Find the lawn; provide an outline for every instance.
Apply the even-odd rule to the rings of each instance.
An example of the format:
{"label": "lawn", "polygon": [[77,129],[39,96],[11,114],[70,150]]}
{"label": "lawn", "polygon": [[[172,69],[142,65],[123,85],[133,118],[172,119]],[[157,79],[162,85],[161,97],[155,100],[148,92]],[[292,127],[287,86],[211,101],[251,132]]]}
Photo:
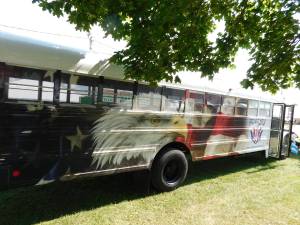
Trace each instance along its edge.
{"label": "lawn", "polygon": [[0,192],[0,225],[13,224],[24,225],[33,224],[97,224],[101,225],[110,224],[124,225],[129,224],[172,224],[216,224],[220,225],[231,224],[300,224],[300,159],[294,158],[279,161],[273,160],[261,161],[251,158],[231,158],[214,160],[192,164],[186,183],[181,187],[173,192],[165,193],[145,192],[141,185],[135,184],[129,174],[111,176],[61,183],[38,187],[22,188],[4,192]]}

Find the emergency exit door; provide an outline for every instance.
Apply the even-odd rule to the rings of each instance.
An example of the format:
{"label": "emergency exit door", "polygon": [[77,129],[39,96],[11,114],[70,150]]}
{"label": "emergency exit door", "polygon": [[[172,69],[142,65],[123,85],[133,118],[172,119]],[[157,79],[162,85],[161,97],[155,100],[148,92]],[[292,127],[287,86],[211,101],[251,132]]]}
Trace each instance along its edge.
{"label": "emergency exit door", "polygon": [[284,158],[289,156],[290,147],[291,143],[291,137],[293,121],[294,107],[294,105],[287,105],[283,103],[275,103],[277,104],[273,104],[273,112],[272,117],[270,137],[270,141],[269,156],[276,158]]}

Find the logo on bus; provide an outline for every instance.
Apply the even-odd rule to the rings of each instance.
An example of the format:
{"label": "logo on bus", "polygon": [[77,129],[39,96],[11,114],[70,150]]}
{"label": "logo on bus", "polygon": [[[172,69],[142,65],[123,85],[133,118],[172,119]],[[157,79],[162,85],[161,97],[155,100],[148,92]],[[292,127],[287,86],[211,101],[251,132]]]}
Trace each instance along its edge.
{"label": "logo on bus", "polygon": [[261,127],[255,127],[250,131],[251,135],[251,139],[253,142],[253,143],[257,144],[261,139],[261,138],[263,131]]}

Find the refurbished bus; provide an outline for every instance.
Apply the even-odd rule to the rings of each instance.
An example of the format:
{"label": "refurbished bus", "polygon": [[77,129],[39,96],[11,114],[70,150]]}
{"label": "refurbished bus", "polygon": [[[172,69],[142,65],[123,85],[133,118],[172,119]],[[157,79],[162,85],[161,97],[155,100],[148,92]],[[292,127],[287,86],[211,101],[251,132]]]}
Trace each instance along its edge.
{"label": "refurbished bus", "polygon": [[188,168],[188,160],[197,161],[256,152],[261,152],[264,157],[284,158],[288,156],[293,116],[293,107],[266,99],[220,91],[201,87],[201,83],[196,87],[163,83],[155,88],[141,82],[128,81],[121,79],[122,71],[117,66],[108,64],[106,60],[92,60],[91,52],[85,52],[79,49],[63,46],[5,32],[0,32],[0,188],[7,188],[25,185],[36,185],[88,176],[94,176],[139,170],[150,170],[152,186],[161,191],[169,191],[178,187],[185,179]]}

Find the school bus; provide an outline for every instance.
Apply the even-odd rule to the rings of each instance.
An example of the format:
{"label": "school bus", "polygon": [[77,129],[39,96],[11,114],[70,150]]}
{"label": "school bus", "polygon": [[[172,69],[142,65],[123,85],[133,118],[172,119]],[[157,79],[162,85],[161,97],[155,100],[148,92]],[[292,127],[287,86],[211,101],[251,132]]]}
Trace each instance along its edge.
{"label": "school bus", "polygon": [[161,191],[172,191],[184,182],[188,169],[188,160],[197,161],[256,152],[261,152],[264,157],[285,158],[289,153],[290,140],[294,106],[250,95],[231,93],[201,87],[201,83],[191,86],[180,84],[161,83],[158,87],[150,87],[147,83],[121,79],[122,71],[119,67],[109,64],[107,60],[90,61],[85,57],[88,52],[81,49],[66,47],[10,33],[0,32],[0,188],[8,188],[26,185],[39,185],[61,180],[67,180],[79,177],[105,175],[122,172],[141,170],[150,170],[152,186]]}

